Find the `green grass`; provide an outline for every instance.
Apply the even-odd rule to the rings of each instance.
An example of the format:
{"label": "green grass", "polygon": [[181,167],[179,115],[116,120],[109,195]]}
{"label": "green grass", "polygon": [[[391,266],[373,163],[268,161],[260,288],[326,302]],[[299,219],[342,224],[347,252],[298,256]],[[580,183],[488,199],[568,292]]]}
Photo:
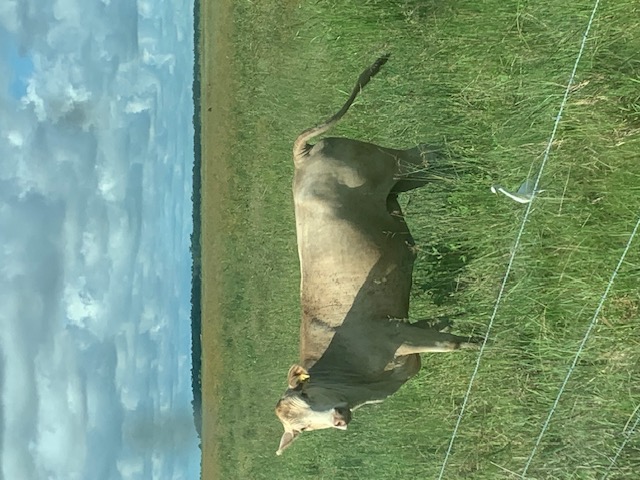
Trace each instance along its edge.
{"label": "green grass", "polygon": [[[286,369],[298,359],[298,269],[290,185],[292,176],[291,143],[300,131],[329,117],[342,105],[358,74],[380,54],[389,50],[393,57],[331,134],[405,148],[423,142],[444,144],[455,172],[403,197],[405,213],[420,250],[415,270],[411,309],[414,318],[457,313],[454,332],[482,334],[486,329],[525,207],[489,193],[492,182],[515,187],[539,166],[593,5],[592,1],[554,2],[368,0],[238,2],[234,13],[236,146],[228,162],[231,169],[224,262],[223,368],[219,398],[203,400],[217,403],[220,413],[217,435],[220,466],[224,479],[434,479],[439,471],[476,359],[476,352],[424,356],[422,373],[382,404],[358,410],[348,432],[324,431],[305,435],[281,457],[274,456],[282,429],[272,410],[285,387]],[[451,456],[444,478],[514,478],[522,469],[640,211],[640,6],[633,1],[601,3],[541,184],[545,191],[534,204],[512,271]],[[629,253],[530,468],[530,479],[599,479],[621,440],[623,428],[640,402],[640,237]],[[634,435],[609,478],[636,479],[640,465],[640,434]]]}

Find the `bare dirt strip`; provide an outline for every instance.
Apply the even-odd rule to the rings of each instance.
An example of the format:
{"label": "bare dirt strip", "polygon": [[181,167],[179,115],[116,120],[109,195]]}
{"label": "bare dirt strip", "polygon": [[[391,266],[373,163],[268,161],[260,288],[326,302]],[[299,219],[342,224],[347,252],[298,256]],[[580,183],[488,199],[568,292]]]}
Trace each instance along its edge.
{"label": "bare dirt strip", "polygon": [[201,198],[202,220],[202,376],[202,478],[207,480],[220,479],[219,461],[216,435],[217,405],[214,399],[218,398],[220,377],[224,364],[219,343],[221,337],[222,319],[222,282],[221,259],[225,257],[224,246],[225,218],[229,172],[227,163],[234,140],[234,124],[231,111],[233,101],[231,60],[233,56],[232,31],[232,0],[218,0],[213,2],[202,1],[200,13],[201,29],[201,61],[202,189]]}

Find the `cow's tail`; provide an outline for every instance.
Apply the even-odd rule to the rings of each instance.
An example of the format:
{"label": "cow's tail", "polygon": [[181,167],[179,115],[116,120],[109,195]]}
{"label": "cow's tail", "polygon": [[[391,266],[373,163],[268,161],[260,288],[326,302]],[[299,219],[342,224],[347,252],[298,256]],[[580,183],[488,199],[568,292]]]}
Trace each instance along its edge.
{"label": "cow's tail", "polygon": [[366,86],[372,77],[376,75],[389,58],[390,54],[385,54],[376,60],[372,65],[362,72],[349,98],[340,110],[328,120],[322,124],[308,129],[302,132],[297,138],[294,143],[293,150],[294,161],[297,162],[305,158],[311,147],[308,143],[309,140],[330,130],[344,115],[348,110],[361,90]]}

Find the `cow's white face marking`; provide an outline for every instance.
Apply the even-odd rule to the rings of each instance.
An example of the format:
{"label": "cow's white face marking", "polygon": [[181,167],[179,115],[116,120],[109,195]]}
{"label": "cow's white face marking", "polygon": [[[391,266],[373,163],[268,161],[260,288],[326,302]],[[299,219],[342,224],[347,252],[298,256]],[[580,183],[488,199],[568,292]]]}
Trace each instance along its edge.
{"label": "cow's white face marking", "polygon": [[346,430],[347,426],[351,419],[351,412],[346,402],[333,396],[331,392],[321,387],[315,387],[311,385],[305,385],[296,389],[289,389],[278,403],[276,413],[286,430],[299,431],[310,431],[331,428]]}
{"label": "cow's white face marking", "polygon": [[337,397],[331,389],[315,386],[305,379],[303,383],[287,390],[276,406],[276,414],[283,425],[285,432],[281,440],[277,454],[279,455],[303,432],[332,428],[346,430],[351,418],[351,411],[345,401]]}

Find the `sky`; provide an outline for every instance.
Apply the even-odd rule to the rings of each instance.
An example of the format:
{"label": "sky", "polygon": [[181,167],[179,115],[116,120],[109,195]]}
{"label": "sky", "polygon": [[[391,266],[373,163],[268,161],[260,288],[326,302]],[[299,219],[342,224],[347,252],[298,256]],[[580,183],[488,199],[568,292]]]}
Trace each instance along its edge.
{"label": "sky", "polygon": [[0,446],[1,480],[198,479],[201,458],[191,408],[190,318],[193,137],[193,5],[191,0],[4,0],[0,2]]}

